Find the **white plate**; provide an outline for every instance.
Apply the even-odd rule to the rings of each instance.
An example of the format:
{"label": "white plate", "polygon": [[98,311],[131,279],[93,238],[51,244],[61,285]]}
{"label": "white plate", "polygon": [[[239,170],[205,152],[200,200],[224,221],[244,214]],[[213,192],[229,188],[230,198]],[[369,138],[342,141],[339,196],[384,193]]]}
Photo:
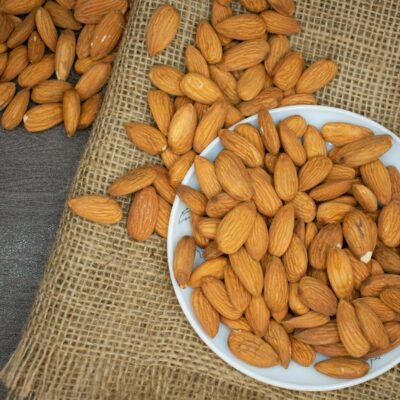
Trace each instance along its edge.
{"label": "white plate", "polygon": [[[230,352],[227,343],[229,329],[221,323],[218,334],[213,340],[204,331],[194,315],[191,303],[191,288],[181,289],[174,278],[173,269],[173,253],[179,239],[184,235],[191,234],[188,209],[180,199],[176,197],[172,210],[169,224],[167,250],[170,275],[177,298],[189,322],[200,337],[210,349],[231,366],[245,374],[259,381],[276,386],[289,389],[307,391],[323,391],[340,389],[356,385],[374,378],[380,375],[396,365],[400,362],[400,347],[383,356],[369,360],[370,368],[369,373],[362,378],[346,380],[334,379],[319,373],[312,367],[303,367],[292,361],[287,371],[279,366],[271,368],[260,368],[251,366],[241,361]],[[346,122],[365,126],[371,129],[377,134],[390,134],[394,139],[392,148],[380,159],[387,165],[393,165],[400,169],[400,140],[391,132],[379,124],[363,116],[348,111],[329,107],[304,105],[306,106],[290,106],[272,110],[271,114],[275,124],[287,117],[294,115],[301,115],[310,124],[320,128],[327,122]],[[224,148],[217,137],[201,154],[213,162],[218,154]],[[183,184],[199,189],[198,183],[192,166],[183,180]],[[240,122],[250,123],[258,128],[257,115]],[[202,251],[198,247],[195,266],[203,260]],[[317,355],[316,362],[327,358],[321,355]]]}

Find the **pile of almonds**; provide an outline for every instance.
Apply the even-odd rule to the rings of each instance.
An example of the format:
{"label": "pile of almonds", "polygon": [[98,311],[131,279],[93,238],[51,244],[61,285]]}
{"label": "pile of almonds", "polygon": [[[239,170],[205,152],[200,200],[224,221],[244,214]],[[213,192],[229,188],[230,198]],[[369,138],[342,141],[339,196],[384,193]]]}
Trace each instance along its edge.
{"label": "pile of almonds", "polygon": [[[127,0],[1,0],[0,5],[0,97],[1,125],[8,130],[14,129],[23,121],[26,130],[30,132],[40,132],[63,122],[68,136],[73,136],[78,129],[85,129],[93,123],[101,104],[101,90],[109,78],[116,48],[123,32],[128,4]],[[80,78],[75,85],[71,83],[71,72],[73,67]],[[30,100],[38,105],[30,107]]]}
{"label": "pile of almonds", "polygon": [[[182,288],[193,287],[192,303],[199,322],[211,337],[216,336],[221,322],[232,329],[227,343],[237,358],[256,366],[267,367],[280,364],[287,368],[291,359],[304,366],[312,365],[316,352],[333,357],[315,365],[318,371],[335,377],[350,378],[365,375],[369,366],[363,359],[385,353],[400,343],[400,254],[400,173],[393,167],[385,167],[379,159],[391,146],[391,136],[376,136],[365,127],[335,122],[326,124],[320,132],[296,115],[274,124],[267,109],[294,104],[317,104],[313,94],[336,76],[337,66],[332,60],[323,59],[305,68],[301,53],[290,50],[287,36],[300,31],[300,24],[293,19],[294,5],[292,0],[240,0],[248,13],[233,15],[229,0],[213,0],[211,22],[199,21],[195,45],[185,49],[186,74],[168,65],[155,65],[150,72],[150,80],[157,89],[149,92],[148,101],[156,126],[134,122],[126,124],[127,135],[136,147],[152,155],[161,155],[164,165],[145,165],[130,171],[109,185],[108,194],[114,196],[134,195],[127,220],[128,235],[135,240],[144,241],[155,232],[166,238],[172,202],[177,194],[190,210],[192,236],[185,236],[178,243],[174,257],[175,279]],[[110,196],[88,195],[70,199],[68,205],[74,213],[93,222],[111,224],[119,222],[124,217],[119,203]],[[179,12],[171,6],[163,5],[156,10],[149,22],[147,33],[147,47],[150,55],[157,55],[171,43],[179,27]],[[218,136],[226,149],[220,153],[214,163],[199,155]],[[201,191],[180,184],[193,162]],[[260,130],[248,124],[238,124],[233,131],[223,129],[239,122],[245,117],[258,113]],[[205,262],[193,269],[196,246],[204,248]],[[327,142],[334,146],[328,153]]]}

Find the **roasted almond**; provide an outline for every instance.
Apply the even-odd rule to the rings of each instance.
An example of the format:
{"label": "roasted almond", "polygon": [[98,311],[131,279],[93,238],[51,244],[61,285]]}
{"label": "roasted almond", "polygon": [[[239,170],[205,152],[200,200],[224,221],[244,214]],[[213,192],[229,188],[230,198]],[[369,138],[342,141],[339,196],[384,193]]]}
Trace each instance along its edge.
{"label": "roasted almond", "polygon": [[39,7],[36,12],[35,19],[36,27],[41,38],[48,48],[54,52],[56,50],[56,46],[58,37],[57,31],[52,18],[49,12],[44,7]]}
{"label": "roasted almond", "polygon": [[233,331],[246,331],[251,332],[251,328],[248,323],[244,317],[238,318],[240,319],[234,320],[228,319],[224,317],[221,317],[221,322],[224,324]]}
{"label": "roasted almond", "polygon": [[206,261],[197,266],[193,271],[190,277],[189,284],[192,288],[201,287],[202,279],[207,276],[211,276],[221,280],[224,276],[225,267],[226,267],[228,263],[226,257],[219,257]]}
{"label": "roasted almond", "polygon": [[200,156],[196,156],[194,163],[196,176],[200,186],[201,190],[205,195],[209,199],[216,195],[222,191],[221,187],[216,176],[214,164],[205,158]]}
{"label": "roasted almond", "polygon": [[85,100],[99,92],[102,88],[107,82],[110,76],[111,70],[111,65],[108,63],[104,63],[100,62],[95,64],[85,73],[81,77],[77,83],[75,87],[76,91],[79,93],[81,100]]}
{"label": "roasted almond", "polygon": [[148,92],[147,98],[150,110],[159,130],[164,134],[167,135],[169,126],[174,112],[174,106],[172,101],[168,94],[160,90],[153,90]]}
{"label": "roasted almond", "polygon": [[171,205],[165,200],[160,196],[158,196],[158,206],[159,204],[157,219],[155,227],[155,232],[160,236],[167,239],[169,222],[171,211]]}
{"label": "roasted almond", "polygon": [[367,374],[369,370],[369,365],[366,361],[349,357],[337,357],[318,362],[315,366],[315,369],[319,372],[334,378],[348,379],[352,379],[359,378]]}
{"label": "roasted almond", "polygon": [[[36,85],[32,90],[31,96],[33,101],[39,104],[62,102],[64,95],[66,91],[72,88],[72,83],[56,80],[45,80]],[[79,112],[78,117],[79,119]]]}
{"label": "roasted almond", "polygon": [[306,153],[304,148],[302,144],[296,136],[294,132],[292,131],[285,125],[280,124],[279,127],[280,141],[281,139],[282,146],[288,155],[297,166],[302,166],[306,161]]}
{"label": "roasted almond", "polygon": [[242,14],[229,17],[223,20],[216,24],[215,28],[218,33],[224,36],[232,39],[241,40],[248,40],[262,38],[266,30],[265,24],[262,18],[255,14],[249,14]]}
{"label": "roasted almond", "polygon": [[[16,128],[21,122],[26,111],[28,107],[30,95],[29,89],[22,89],[15,95],[9,103],[7,107],[4,111],[1,120],[1,124],[4,129],[10,130]],[[6,85],[10,85],[7,82]],[[0,84],[1,89],[2,84]]]}
{"label": "roasted almond", "polygon": [[190,151],[180,157],[169,169],[169,174],[170,182],[172,187],[176,187],[182,181],[192,164],[196,154],[194,151]]}
{"label": "roasted almond", "polygon": [[309,159],[302,167],[299,172],[299,191],[306,191],[313,188],[319,184],[327,177],[331,170],[333,165],[332,161],[328,157],[324,156],[316,156]]}
{"label": "roasted almond", "polygon": [[270,0],[269,3],[272,9],[283,15],[292,16],[294,13],[295,9],[295,5],[294,0]]}
{"label": "roasted almond", "polygon": [[212,81],[208,78],[200,74],[196,73],[187,73],[182,79],[180,83],[180,88],[185,95],[191,99],[197,102],[207,104],[211,104],[224,96],[218,86]]}
{"label": "roasted almond", "polygon": [[278,88],[272,87],[264,89],[254,98],[248,101],[244,101],[237,106],[240,112],[245,116],[249,116],[254,114],[258,112],[263,109],[267,110],[278,107],[280,99],[282,98],[282,91]]}
{"label": "roasted almond", "polygon": [[[7,47],[12,49],[20,45],[26,41],[34,30],[35,29],[35,25],[36,5],[18,26],[16,27],[8,38],[7,43]],[[14,0],[11,0],[10,3]],[[42,3],[42,1],[39,2]]]}
{"label": "roasted almond", "polygon": [[213,307],[204,295],[203,291],[199,287],[193,291],[191,296],[192,306],[197,319],[200,323],[203,328],[209,336],[213,338],[217,335],[219,328],[220,321],[220,317],[217,311]]}
{"label": "roasted almond", "polygon": [[321,132],[322,136],[326,141],[331,143],[336,146],[342,146],[353,142],[363,138],[373,136],[373,132],[368,128],[362,126],[349,123],[339,122],[331,122],[323,125]]}
{"label": "roasted almond", "polygon": [[292,239],[288,248],[282,258],[283,263],[285,267],[287,275],[288,282],[297,282],[305,275],[307,268],[308,264],[308,260],[307,251],[305,246],[303,242],[297,234],[293,234]]}
{"label": "roasted almond", "polygon": [[311,365],[314,361],[316,356],[313,348],[309,345],[300,341],[294,337],[290,335],[291,349],[291,355],[293,360],[297,363],[303,366],[307,367]]}
{"label": "roasted almond", "polygon": [[327,257],[326,266],[330,284],[335,293],[338,298],[346,298],[350,297],[354,287],[353,272],[352,265],[348,256],[344,250],[335,248],[331,248],[328,253]]}
{"label": "roasted almond", "polygon": [[342,221],[347,213],[351,212],[354,208],[353,206],[348,204],[336,201],[330,201],[321,203],[318,207],[317,214],[317,221],[320,223],[326,224],[338,222]]}
{"label": "roasted almond", "polygon": [[177,185],[176,192],[179,197],[189,208],[193,212],[199,215],[204,215],[207,201],[207,199],[204,194],[188,186],[184,185]]}
{"label": "roasted almond", "polygon": [[[382,243],[378,242],[375,248],[373,255],[374,259],[380,264],[381,268],[381,273],[385,272],[389,273],[398,274],[400,273],[400,256],[395,249],[390,248],[386,246]],[[370,260],[373,261],[375,260]]]}
{"label": "roasted almond", "polygon": [[398,313],[400,312],[400,288],[398,287],[386,287],[388,288],[384,288],[380,293],[379,296],[383,303],[385,304],[393,310]]}
{"label": "roasted almond", "polygon": [[165,150],[167,147],[166,137],[157,129],[149,125],[144,124],[140,123],[128,123],[124,125],[129,138],[135,146],[148,153],[153,155],[158,154]]}
{"label": "roasted almond", "polygon": [[266,254],[269,242],[269,237],[267,225],[264,218],[261,214],[257,213],[257,215],[252,228],[248,237],[245,243],[245,248],[252,258],[258,261]]}
{"label": "roasted almond", "polygon": [[273,80],[274,84],[282,90],[288,90],[294,87],[302,74],[304,67],[304,62],[302,54],[299,52],[289,52],[277,63],[273,71]]}
{"label": "roasted almond", "polygon": [[51,103],[49,104],[44,104],[32,107],[27,111],[23,117],[24,127],[29,132],[38,132],[43,131],[49,129],[63,121],[63,107],[61,103]]}
{"label": "roasted almond", "polygon": [[319,185],[311,190],[309,194],[315,201],[320,202],[325,201],[332,200],[344,194],[350,190],[355,180],[337,180],[335,181],[330,181]]}
{"label": "roasted almond", "polygon": [[316,62],[306,69],[301,76],[296,85],[296,92],[299,93],[309,94],[317,91],[334,79],[337,74],[337,64],[333,61],[327,59],[323,59]]}
{"label": "roasted almond", "polygon": [[280,324],[273,320],[272,319],[268,325],[267,331],[264,338],[272,347],[278,355],[282,366],[287,369],[289,365],[292,355],[292,348],[290,339],[288,334],[284,328]]}
{"label": "roasted almond", "polygon": [[96,26],[92,24],[88,24],[83,26],[83,28],[80,32],[77,40],[76,47],[76,52],[78,59],[85,58],[90,56],[90,48],[91,40],[95,27]]}
{"label": "roasted almond", "polygon": [[45,51],[45,46],[37,31],[35,31],[29,36],[28,45],[28,57],[30,62],[33,63],[38,62],[43,58]]}
{"label": "roasted almond", "polygon": [[266,72],[262,63],[257,65],[249,68],[242,74],[237,83],[237,92],[239,96],[242,100],[250,100],[256,97],[261,91],[264,87]]}
{"label": "roasted almond", "polygon": [[240,102],[240,100],[237,89],[237,81],[231,72],[225,71],[221,69],[214,65],[210,65],[209,69],[211,78],[217,85],[221,90],[227,100],[233,104],[236,104]]}
{"label": "roasted almond", "polygon": [[386,246],[391,247],[396,247],[400,246],[400,201],[392,201],[387,205],[383,208],[379,215],[378,224],[378,234],[379,238]]}
{"label": "roasted almond", "polygon": [[252,330],[257,336],[262,337],[266,334],[270,321],[270,313],[265,303],[264,298],[260,295],[252,297],[245,312],[246,319],[250,326]]}
{"label": "roasted almond", "polygon": [[25,71],[29,63],[27,50],[27,46],[21,45],[12,50],[9,54],[7,64],[5,68],[1,77],[1,82],[6,82],[10,81],[14,79],[23,71]]}
{"label": "roasted almond", "polygon": [[305,305],[304,305],[300,299],[298,292],[298,282],[294,283],[289,283],[289,307],[291,311],[298,315],[302,315],[307,313],[307,312],[311,310]]}
{"label": "roasted almond", "polygon": [[16,84],[12,82],[7,82],[5,83],[0,83],[0,110],[3,110],[10,102],[13,98],[16,91]]}
{"label": "roasted almond", "polygon": [[262,139],[260,134],[256,128],[249,124],[240,124],[235,127],[235,131],[253,145],[259,152],[263,158],[265,154],[265,150]]}
{"label": "roasted almond", "polygon": [[75,89],[70,89],[64,92],[63,99],[63,117],[65,129],[69,137],[73,136],[76,132],[79,123],[80,109],[80,99],[79,95]]}
{"label": "roasted almond", "polygon": [[305,314],[288,319],[284,320],[281,324],[287,329],[302,329],[313,328],[327,324],[330,321],[329,316],[313,311],[310,311]]}
{"label": "roasted almond", "polygon": [[167,65],[156,65],[151,68],[149,75],[149,78],[153,85],[159,89],[173,96],[183,96],[184,94],[180,87],[180,83],[184,75],[184,74],[175,68]]}
{"label": "roasted almond", "polygon": [[74,17],[72,11],[57,3],[53,1],[47,1],[44,7],[49,13],[53,21],[55,26],[63,29],[80,30],[82,26]]}
{"label": "roasted almond", "polygon": [[369,212],[373,212],[377,210],[378,206],[377,198],[376,197],[372,191],[366,186],[361,184],[353,184],[352,189],[352,193],[353,195],[357,201],[365,211]]}
{"label": "roasted almond", "polygon": [[310,94],[292,94],[294,95],[289,95],[280,100],[280,106],[299,105],[314,105],[318,103],[316,98],[314,95]]}
{"label": "roasted almond", "polygon": [[209,64],[215,64],[221,61],[222,56],[223,52],[221,43],[219,38],[216,32],[209,22],[205,20],[201,20],[198,26],[196,36],[196,44],[199,49]]}
{"label": "roasted almond", "polygon": [[270,49],[265,60],[264,64],[267,71],[269,75],[272,75],[275,67],[284,55],[290,50],[290,46],[288,38],[284,35],[274,35],[269,39],[269,43]]}
{"label": "roasted almond", "polygon": [[78,129],[85,129],[91,125],[94,121],[100,108],[102,99],[100,94],[96,94],[85,101],[81,105],[81,109],[78,126]]}
{"label": "roasted almond", "polygon": [[361,294],[363,297],[368,296],[379,296],[380,292],[385,288],[391,286],[400,287],[400,276],[393,274],[389,274],[381,274],[372,276],[367,279],[363,281],[360,289]]}
{"label": "roasted almond", "polygon": [[[237,276],[229,264],[226,264],[224,272],[224,281],[228,295],[231,301],[235,308],[244,312],[248,307],[252,299],[249,293],[242,284]],[[261,317],[259,311],[258,313],[257,301],[253,301],[249,315],[252,317]],[[269,317],[269,311],[267,310],[263,310],[264,314],[266,311],[268,315],[267,321],[268,323]],[[246,317],[248,322],[250,322],[248,317]],[[264,308],[266,308],[264,303]],[[263,323],[265,324],[265,320]]]}
{"label": "roasted almond", "polygon": [[278,154],[280,147],[280,139],[277,130],[270,114],[267,110],[263,109],[259,111],[258,116],[261,137],[262,137],[265,148],[272,154]]}
{"label": "roasted almond", "polygon": [[183,288],[187,286],[192,272],[195,256],[195,244],[194,239],[190,236],[183,236],[178,242],[175,249],[174,254],[173,269],[175,278],[179,286]]}
{"label": "roasted almond", "polygon": [[287,250],[291,242],[293,234],[295,218],[295,213],[293,205],[289,203],[279,209],[273,218],[270,226],[269,233],[269,254],[279,257],[283,255]]}

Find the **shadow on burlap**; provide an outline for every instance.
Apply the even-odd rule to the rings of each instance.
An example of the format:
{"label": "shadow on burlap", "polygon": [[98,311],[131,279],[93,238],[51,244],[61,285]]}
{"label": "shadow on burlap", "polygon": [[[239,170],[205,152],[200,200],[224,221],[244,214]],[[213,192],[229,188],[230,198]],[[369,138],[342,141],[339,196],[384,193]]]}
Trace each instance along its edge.
{"label": "shadow on burlap", "polygon": [[[228,366],[207,348],[192,329],[181,311],[172,289],[167,266],[165,241],[156,236],[144,243],[134,243],[126,235],[125,220],[116,226],[96,225],[73,216],[66,210],[62,218],[53,251],[48,262],[35,304],[19,345],[2,374],[2,378],[9,388],[11,398],[60,399],[350,399],[395,399],[400,389],[400,368],[395,368],[378,378],[354,388],[328,393],[303,393],[275,388],[250,379]],[[331,57],[339,62],[340,76],[319,94],[321,104],[342,107],[368,116],[395,131],[399,132],[400,74],[399,43],[400,21],[400,2],[396,0],[355,0],[351,2],[336,0],[297,0],[296,17],[302,21],[303,33],[291,39],[294,48],[301,50],[308,62],[324,57]],[[70,191],[71,196],[106,192],[109,183],[133,167],[157,160],[136,149],[128,140],[122,124],[129,121],[151,122],[145,96],[149,89],[148,71],[154,63],[166,63],[184,69],[184,48],[193,42],[193,33],[199,19],[209,16],[210,1],[171,1],[180,11],[182,19],[178,35],[168,49],[154,59],[148,58],[144,39],[147,22],[155,7],[164,2],[156,0],[137,0],[132,9],[126,32],[101,113],[94,128]],[[130,199],[124,198],[122,202],[126,211]]]}

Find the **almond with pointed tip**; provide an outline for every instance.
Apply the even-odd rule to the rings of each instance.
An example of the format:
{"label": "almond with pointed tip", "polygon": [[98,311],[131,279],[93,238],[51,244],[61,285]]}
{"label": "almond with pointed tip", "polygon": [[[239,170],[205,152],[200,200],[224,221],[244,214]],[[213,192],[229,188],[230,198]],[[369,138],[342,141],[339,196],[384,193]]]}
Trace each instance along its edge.
{"label": "almond with pointed tip", "polygon": [[265,60],[264,65],[269,75],[272,75],[275,67],[282,57],[286,55],[290,49],[290,44],[288,38],[284,35],[274,35],[269,39],[269,43],[270,49]]}
{"label": "almond with pointed tip", "polygon": [[35,19],[36,27],[41,38],[48,48],[54,52],[56,48],[58,37],[57,31],[52,18],[49,12],[44,7],[39,7],[36,12]]}
{"label": "almond with pointed tip", "polygon": [[279,152],[280,146],[280,141],[278,133],[275,125],[270,114],[267,110],[263,109],[258,112],[259,127],[261,136],[265,147],[269,153],[276,154]]}
{"label": "almond with pointed tip", "polygon": [[294,361],[299,364],[306,367],[310,366],[314,362],[316,355],[312,347],[309,345],[300,341],[294,337],[290,335],[291,351],[291,356]]}
{"label": "almond with pointed tip", "polygon": [[158,196],[158,206],[159,204],[157,219],[155,227],[155,232],[160,236],[167,239],[169,222],[171,211],[171,205],[165,200],[160,196]]}
{"label": "almond with pointed tip", "polygon": [[221,317],[221,322],[224,324],[233,331],[246,331],[251,332],[251,328],[250,326],[244,317],[238,318],[240,319],[234,320],[228,319],[224,317]]}
{"label": "almond with pointed tip", "polygon": [[35,102],[39,104],[54,103],[63,101],[63,97],[66,91],[72,88],[72,83],[66,82],[52,79],[43,81],[33,87],[31,95],[31,99]]}
{"label": "almond with pointed tip", "polygon": [[175,278],[178,284],[181,288],[185,288],[188,284],[190,279],[193,268],[195,256],[195,243],[193,237],[189,236],[184,236],[178,240],[174,253],[173,269]]}
{"label": "almond with pointed tip", "polygon": [[114,224],[119,222],[122,218],[122,210],[119,204],[113,199],[106,196],[96,195],[86,195],[83,196],[72,198],[68,200],[68,206],[73,213],[92,222],[103,224]]}
{"label": "almond with pointed tip", "polygon": [[273,218],[269,230],[269,254],[279,257],[283,255],[287,250],[291,242],[293,234],[295,218],[295,213],[293,204],[288,203],[279,209]]}
{"label": "almond with pointed tip", "polygon": [[287,329],[302,329],[313,328],[321,326],[327,324],[330,320],[329,316],[313,311],[309,311],[302,315],[293,317],[282,321],[282,325]]}
{"label": "almond with pointed tip", "polygon": [[278,323],[272,319],[269,323],[264,339],[269,343],[278,355],[280,360],[281,365],[286,369],[288,368],[292,355],[292,349],[291,342],[289,336],[283,327]]}
{"label": "almond with pointed tip", "polygon": [[158,154],[165,150],[167,147],[166,137],[157,129],[149,125],[140,123],[128,123],[124,125],[129,138],[135,146],[148,153],[153,155]]}
{"label": "almond with pointed tip", "polygon": [[202,281],[204,277],[209,276],[215,277],[217,279],[224,279],[224,274],[225,268],[228,264],[227,257],[220,256],[213,259],[205,261],[199,265],[193,270],[189,280],[189,286],[193,287],[193,288],[201,286]]}
{"label": "almond with pointed tip", "polygon": [[5,68],[1,77],[1,82],[6,82],[11,81],[17,77],[18,75],[26,70],[29,63],[27,49],[26,45],[21,45],[12,50],[9,54],[7,64]]}
{"label": "almond with pointed tip", "polygon": [[249,68],[242,74],[237,83],[237,92],[240,98],[245,101],[250,100],[256,97],[260,93],[264,86],[266,72],[262,63],[257,65]]}
{"label": "almond with pointed tip", "polygon": [[285,125],[279,124],[279,133],[282,146],[288,155],[297,166],[302,166],[306,161],[306,153],[304,148],[302,144],[296,136],[294,132],[292,131]]}
{"label": "almond with pointed tip", "polygon": [[90,56],[90,46],[92,37],[95,27],[95,25],[91,24],[86,24],[88,25],[84,25],[82,30],[81,30],[77,39],[76,48],[76,52],[78,59],[85,58]]}
{"label": "almond with pointed tip", "polygon": [[327,257],[326,266],[330,284],[335,293],[338,298],[346,298],[350,297],[354,287],[353,272],[352,265],[348,256],[344,250],[335,248],[331,248],[328,253]]}
{"label": "almond with pointed tip", "polygon": [[262,90],[256,97],[248,101],[244,101],[237,106],[239,110],[243,115],[248,116],[252,115],[258,112],[263,109],[267,110],[278,107],[279,102],[283,95],[281,90],[275,87],[271,87]]}
{"label": "almond with pointed tip", "polygon": [[221,61],[222,56],[223,52],[222,46],[219,38],[216,32],[209,22],[205,20],[201,20],[198,26],[196,36],[196,45],[199,49],[209,64],[215,64]]}
{"label": "almond with pointed tip", "polygon": [[378,242],[374,250],[373,256],[376,261],[380,264],[380,271],[381,273],[385,272],[395,274],[400,274],[400,255],[396,251],[396,249],[389,248],[382,243]]}
{"label": "almond with pointed tip", "polygon": [[320,202],[332,200],[344,194],[350,190],[354,182],[356,181],[352,180],[338,180],[334,181],[330,181],[319,185],[313,188],[309,193],[309,194],[315,201]]}
{"label": "almond with pointed tip", "polygon": [[[249,293],[242,284],[230,265],[226,264],[224,271],[224,280],[227,292],[230,299],[235,308],[243,312],[248,308],[249,304],[252,299]],[[250,312],[251,316],[255,317],[257,307],[255,303],[254,303]],[[269,311],[268,313],[268,319],[269,317]],[[246,319],[249,321],[249,318]]]}
{"label": "almond with pointed tip", "polygon": [[354,208],[352,205],[336,201],[329,201],[321,203],[318,207],[317,214],[317,220],[319,223],[326,224],[338,222],[342,221],[347,213],[351,212]]}
{"label": "almond with pointed tip", "polygon": [[369,365],[366,361],[349,357],[337,357],[318,362],[315,366],[315,369],[319,372],[333,378],[348,379],[352,379],[359,378],[364,376],[368,373],[369,369]]}
{"label": "almond with pointed tip", "polygon": [[191,166],[196,155],[195,151],[190,151],[180,157],[169,169],[169,175],[171,186],[174,187],[181,183],[187,172]]}
{"label": "almond with pointed tip", "polygon": [[299,296],[298,291],[298,282],[294,282],[296,283],[289,283],[289,307],[291,311],[298,315],[302,315],[307,313],[307,312],[311,310],[305,305],[304,305]]}
{"label": "almond with pointed tip", "polygon": [[239,124],[239,125],[235,127],[235,131],[253,145],[259,152],[263,158],[265,154],[265,150],[260,133],[259,132],[256,128],[249,124]]}
{"label": "almond with pointed tip", "polygon": [[[26,113],[29,103],[30,93],[29,89],[22,89],[17,93],[10,102],[7,107],[4,111],[1,120],[1,124],[4,129],[9,130],[16,128],[21,122],[25,113]],[[0,84],[1,89],[2,84]]]}
{"label": "almond with pointed tip", "polygon": [[104,63],[100,62],[95,64],[85,73],[81,77],[77,83],[75,87],[80,96],[81,100],[85,100],[99,92],[107,82],[110,76],[111,72],[111,65],[108,63]]}
{"label": "almond with pointed tip", "polygon": [[264,298],[260,295],[252,297],[245,312],[246,319],[256,336],[263,337],[267,332],[268,327],[270,322],[270,313],[265,303]]}
{"label": "almond with pointed tip", "polygon": [[204,57],[201,53],[196,47],[192,46],[187,46],[185,52],[185,61],[188,72],[193,72],[201,74],[208,78],[210,77],[210,73],[209,68],[207,62]]}
{"label": "almond with pointed tip", "polygon": [[400,200],[400,174],[397,168],[393,166],[388,166],[387,169],[388,170],[391,182],[392,194],[392,200]]}
{"label": "almond with pointed tip", "polygon": [[291,282],[298,282],[306,273],[308,264],[308,260],[307,251],[305,246],[303,242],[297,234],[293,234],[293,236],[289,246],[282,258],[283,263],[285,267],[288,281]]}
{"label": "almond with pointed tip", "polygon": [[391,247],[396,247],[400,246],[400,201],[392,201],[387,205],[383,208],[379,215],[378,224],[378,234],[379,238],[386,246]]}
{"label": "almond with pointed tip", "polygon": [[267,27],[267,32],[271,33],[287,35],[298,33],[301,31],[300,23],[289,16],[281,14],[275,11],[268,10],[261,13],[261,15]]}
{"label": "almond with pointed tip", "polygon": [[340,339],[338,331],[336,322],[331,321],[326,324],[318,327],[305,329],[301,331],[295,333],[295,338],[301,341],[310,345],[327,345],[339,343]]}
{"label": "almond with pointed tip", "polygon": [[328,157],[324,156],[317,156],[309,159],[302,167],[299,172],[299,191],[306,191],[313,188],[322,182],[329,174],[333,166],[332,161]]}
{"label": "almond with pointed tip", "polygon": [[78,127],[79,122],[80,110],[80,99],[79,95],[75,89],[69,89],[64,93],[63,100],[63,117],[65,129],[69,137],[71,137],[75,134]]}
{"label": "almond with pointed tip", "polygon": [[226,193],[222,192],[211,197],[207,203],[206,210],[206,214],[210,217],[221,218],[227,214],[234,207],[239,204],[239,200],[235,199]]}
{"label": "almond with pointed tip", "polygon": [[327,345],[314,345],[313,348],[315,351],[329,357],[335,357],[350,356],[350,355],[345,348],[341,342],[333,344]]}
{"label": "almond with pointed tip", "polygon": [[202,192],[209,199],[216,195],[222,191],[221,187],[216,176],[214,164],[205,158],[200,156],[196,156],[194,163],[195,170],[196,176],[200,186]]}
{"label": "almond with pointed tip", "polygon": [[228,17],[216,24],[215,28],[218,33],[224,36],[232,39],[241,40],[248,40],[262,38],[266,30],[265,24],[262,18],[259,15],[248,13]]}
{"label": "almond with pointed tip", "polygon": [[365,303],[368,307],[369,306],[382,322],[393,321],[396,317],[396,313],[392,309],[382,302],[379,297],[373,297],[365,296],[355,300],[354,303],[355,304],[359,302]]}
{"label": "almond with pointed tip", "polygon": [[159,89],[173,96],[183,96],[184,94],[180,87],[180,83],[184,75],[184,74],[175,68],[167,65],[156,65],[151,68],[149,75],[149,78],[153,85]]}
{"label": "almond with pointed tip", "polygon": [[387,205],[390,201],[392,197],[391,183],[390,176],[388,171],[384,165],[381,160],[376,160],[369,163],[362,165],[360,169],[361,176],[366,186],[370,188],[375,195],[379,203],[383,205]]}
{"label": "almond with pointed tip", "polygon": [[298,189],[298,180],[296,167],[291,159],[287,154],[284,153],[279,156],[275,166],[274,173],[274,186],[277,193],[281,200],[288,201],[292,200],[296,196]]}
{"label": "almond with pointed tip", "polygon": [[400,312],[400,287],[388,287],[384,289],[380,292],[379,296],[383,303],[385,304],[393,310],[398,313]]}
{"label": "almond with pointed tip", "polygon": [[288,90],[294,87],[302,74],[304,67],[304,62],[302,54],[299,52],[289,52],[277,63],[273,71],[273,80],[274,84],[282,90]]}
{"label": "almond with pointed tip", "polygon": [[61,103],[52,103],[48,104],[44,104],[32,107],[27,111],[23,117],[24,127],[29,132],[38,132],[46,130],[51,128],[57,125],[63,121],[63,107]]}
{"label": "almond with pointed tip", "polygon": [[0,110],[3,110],[10,103],[13,98],[16,91],[16,84],[13,82],[7,82],[5,83],[0,83]]}
{"label": "almond with pointed tip", "polygon": [[264,218],[261,214],[257,213],[255,221],[251,230],[248,238],[245,243],[245,247],[247,251],[253,259],[259,261],[266,254],[268,247],[269,241],[269,237],[267,225]]}
{"label": "almond with pointed tip", "polygon": [[147,98],[150,110],[155,121],[160,131],[167,136],[168,130],[172,117],[174,113],[174,106],[172,101],[168,94],[160,90],[153,90],[148,92]]}
{"label": "almond with pointed tip", "polygon": [[298,81],[296,85],[296,93],[309,94],[314,93],[326,85],[337,76],[337,65],[334,61],[326,59],[322,59],[314,63],[305,70]]}
{"label": "almond with pointed tip", "polygon": [[197,319],[203,328],[209,336],[213,338],[217,335],[219,328],[220,321],[220,317],[218,313],[204,295],[203,291],[199,287],[193,291],[191,296],[192,306]]}
{"label": "almond with pointed tip", "polygon": [[298,192],[294,198],[291,202],[295,209],[295,216],[300,219],[307,223],[308,223],[314,220],[317,212],[317,207],[313,199],[307,194],[303,192]]}
{"label": "almond with pointed tip", "polygon": [[45,51],[45,46],[37,31],[34,31],[30,36],[28,42],[28,57],[30,62],[33,63],[38,62],[43,58]]}
{"label": "almond with pointed tip", "polygon": [[331,143],[336,146],[342,146],[353,142],[359,139],[367,137],[373,136],[373,133],[370,129],[363,126],[342,122],[331,122],[324,124],[321,130],[321,134],[326,141]]}
{"label": "almond with pointed tip", "polygon": [[75,6],[74,15],[76,19],[80,22],[84,24],[97,24],[105,14],[115,11],[119,11],[123,14],[125,14],[127,10],[129,5],[127,0],[87,0],[83,1],[78,1]]}
{"label": "almond with pointed tip", "polygon": [[258,13],[263,11],[268,8],[268,4],[267,0],[240,0],[240,4],[248,10],[252,12]]}
{"label": "almond with pointed tip", "polygon": [[272,9],[283,15],[292,16],[294,13],[295,9],[295,5],[294,0],[270,0],[268,1]]}
{"label": "almond with pointed tip", "polygon": [[360,184],[353,184],[352,189],[352,193],[355,198],[357,201],[365,211],[370,212],[374,212],[378,209],[378,204],[377,199],[375,195],[367,186]]}
{"label": "almond with pointed tip", "polygon": [[363,281],[360,290],[362,297],[369,296],[379,296],[380,292],[385,288],[391,286],[400,287],[400,277],[396,274],[389,274],[385,273],[385,274],[374,275]]}
{"label": "almond with pointed tip", "polygon": [[44,7],[49,13],[56,27],[64,29],[81,30],[82,26],[74,17],[72,12],[61,5],[53,1],[47,1]]}
{"label": "almond with pointed tip", "polygon": [[7,41],[7,47],[13,49],[26,41],[34,30],[35,28],[35,21],[36,7],[25,17],[23,21],[19,24],[15,28],[9,37]]}
{"label": "almond with pointed tip", "polygon": [[164,4],[158,7],[153,14],[148,22],[146,34],[146,43],[149,54],[153,56],[161,52],[168,47],[174,38],[179,28],[180,18],[179,12],[172,5]]}
{"label": "almond with pointed tip", "polygon": [[233,104],[238,104],[240,101],[237,90],[237,80],[231,72],[225,71],[221,69],[214,65],[209,66],[211,80],[213,80],[221,90],[227,100]]}
{"label": "almond with pointed tip", "polygon": [[204,194],[188,186],[184,185],[177,185],[176,192],[180,199],[188,206],[190,210],[198,215],[204,215],[206,206],[207,199]]}
{"label": "almond with pointed tip", "polygon": [[97,94],[84,101],[81,105],[81,111],[79,119],[78,130],[85,129],[91,125],[94,121],[100,109],[102,99],[101,94]]}

